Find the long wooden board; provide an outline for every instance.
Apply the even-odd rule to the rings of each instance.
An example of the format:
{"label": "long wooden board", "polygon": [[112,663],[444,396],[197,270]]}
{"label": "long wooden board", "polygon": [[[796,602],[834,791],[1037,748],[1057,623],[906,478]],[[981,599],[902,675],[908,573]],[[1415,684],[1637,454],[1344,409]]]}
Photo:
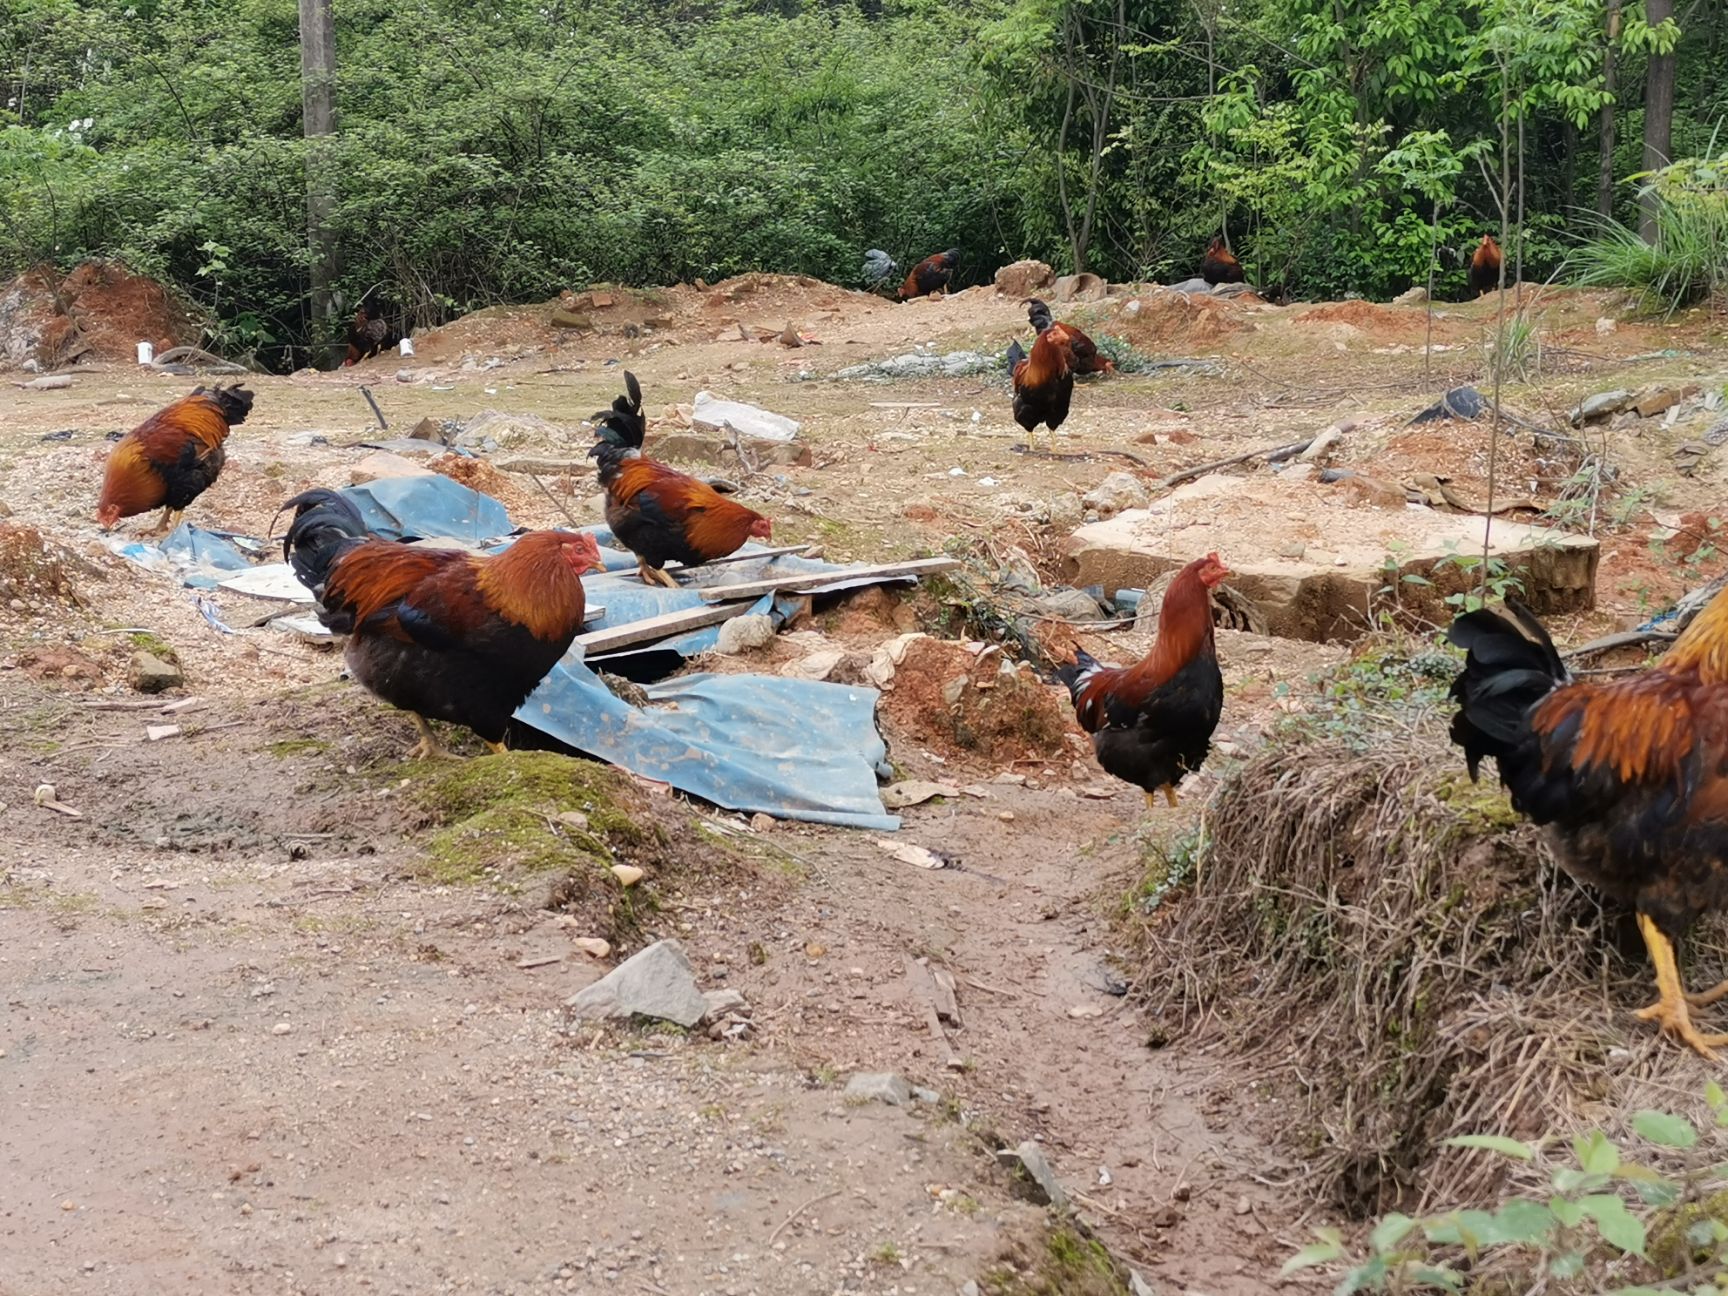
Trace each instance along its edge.
{"label": "long wooden board", "polygon": [[581,645],[588,656],[615,651],[721,623],[746,612],[752,604],[749,600],[721,605],[683,609],[615,627],[586,632],[577,636],[575,642]]}
{"label": "long wooden board", "polygon": [[926,558],[823,572],[789,574],[738,584],[702,588],[698,590],[706,602],[715,603],[738,599],[752,599],[768,593],[815,589],[834,583],[876,578],[883,579],[929,575],[956,569],[963,565],[953,558]]}

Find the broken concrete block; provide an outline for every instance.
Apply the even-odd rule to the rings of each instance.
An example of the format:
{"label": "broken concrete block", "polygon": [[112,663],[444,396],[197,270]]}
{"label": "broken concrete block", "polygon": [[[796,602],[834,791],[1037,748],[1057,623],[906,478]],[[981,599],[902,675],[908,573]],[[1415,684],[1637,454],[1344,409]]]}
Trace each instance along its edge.
{"label": "broken concrete block", "polygon": [[994,281],[996,291],[1005,296],[1016,299],[1027,299],[1052,284],[1055,279],[1053,269],[1041,260],[1023,259],[1002,267],[995,272]]}
{"label": "broken concrete block", "polygon": [[780,442],[790,441],[798,435],[801,425],[796,421],[747,403],[720,399],[705,391],[696,393],[691,422],[694,430],[722,435],[730,429],[746,440]]}
{"label": "broken concrete block", "polygon": [[[1418,505],[1386,510],[1353,508],[1339,493],[1277,476],[1232,477],[1214,474],[1178,488],[1143,508],[1081,527],[1065,542],[1064,578],[1077,587],[1151,589],[1161,575],[1216,550],[1235,574],[1228,584],[1263,612],[1272,635],[1318,641],[1353,640],[1369,622],[1377,592],[1387,584],[1389,566],[1425,579],[1401,588],[1401,602],[1438,622],[1450,616],[1444,597],[1474,588],[1476,573],[1456,556],[1482,552],[1484,522],[1479,516],[1443,513]],[[1592,538],[1497,518],[1491,526],[1490,553],[1523,581],[1523,599],[1542,616],[1592,608],[1599,547]],[[1303,546],[1300,557],[1285,557],[1297,543]]]}
{"label": "broken concrete block", "polygon": [[374,451],[350,467],[350,484],[359,486],[381,479],[435,475],[429,469],[402,456],[388,451]]}
{"label": "broken concrete block", "polygon": [[567,999],[566,1006],[580,1019],[622,1018],[637,1014],[674,1022],[687,1028],[696,1026],[710,1009],[707,1001],[697,987],[690,961],[677,941],[661,940],[639,952],[599,980]]}

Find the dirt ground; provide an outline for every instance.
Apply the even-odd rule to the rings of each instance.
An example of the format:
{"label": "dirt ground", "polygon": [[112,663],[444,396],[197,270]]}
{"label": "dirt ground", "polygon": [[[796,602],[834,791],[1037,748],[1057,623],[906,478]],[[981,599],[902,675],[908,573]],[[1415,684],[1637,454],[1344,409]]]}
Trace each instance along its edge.
{"label": "dirt ground", "polygon": [[[1308,1227],[1252,1067],[1196,1052],[1126,1007],[1112,962],[1118,913],[1148,844],[1193,827],[1219,771],[1344,649],[1224,631],[1225,745],[1171,813],[1099,775],[1079,743],[1004,766],[924,744],[881,709],[891,757],[905,776],[956,781],[976,792],[907,809],[900,838],[958,858],[933,872],[892,859],[869,834],[745,820],[642,788],[645,809],[673,845],[621,953],[661,935],[682,940],[705,987],[735,986],[753,1007],[744,1039],[573,1024],[563,1000],[607,969],[572,943],[597,933],[595,912],[550,909],[547,877],[453,878],[430,867],[408,723],[339,678],[336,653],[251,624],[274,608],[223,594],[218,630],[177,583],[117,558],[91,518],[108,441],[194,381],[120,366],[79,368],[69,390],[0,389],[0,501],[47,544],[27,574],[0,552],[0,1096],[0,1294],[47,1293],[926,1293],[1095,1290],[1075,1278],[1014,1288],[1003,1265],[1056,1272],[1074,1248],[992,1150],[1039,1139],[1089,1230],[1163,1296],[1265,1293]],[[845,560],[960,549],[986,569],[1018,548],[1049,574],[1061,555],[1050,502],[1125,468],[1144,480],[1356,419],[1336,461],[1368,475],[1441,474],[1471,501],[1486,498],[1487,426],[1429,434],[1403,425],[1444,388],[1483,378],[1492,299],[1438,309],[1429,373],[1424,309],[1353,302],[1280,308],[1142,294],[1057,312],[1153,358],[1213,359],[1216,374],[1169,369],[1085,382],[1061,434],[1027,454],[1000,376],[837,383],[827,373],[920,348],[996,350],[1026,331],[1022,307],[982,289],[902,306],[808,281],[755,277],[585,305],[587,328],[548,328],[548,306],[484,311],[348,371],[255,379],[256,411],[230,442],[228,470],[188,516],[202,524],[263,536],[279,501],[312,484],[341,485],[379,432],[357,388],[370,385],[395,435],[427,417],[533,413],[553,429],[496,452],[581,461],[581,422],[638,373],[655,414],[706,390],[800,418],[815,462],[750,475],[742,497],[775,518],[775,542],[815,541]],[[1693,403],[1683,420],[1627,419],[1564,444],[1509,432],[1495,467],[1544,505],[1559,497],[1584,451],[1600,456],[1609,485],[1587,501],[1604,544],[1596,610],[1557,630],[1572,638],[1639,621],[1720,567],[1713,545],[1678,544],[1721,508],[1727,451],[1714,449],[1685,477],[1672,452],[1724,417]],[[1532,422],[1605,388],[1671,383],[1721,391],[1728,363],[1720,321],[1627,322],[1602,297],[1548,289],[1538,309],[1541,367],[1505,395]],[[522,525],[596,520],[592,478],[575,469],[486,479]],[[855,1071],[896,1071],[937,1096],[904,1108],[849,1102],[842,1087]],[[904,628],[906,609],[832,616],[820,627],[862,656]],[[188,683],[157,701],[127,687],[128,660],[140,647],[175,655]],[[953,974],[962,1020],[931,1032],[927,965]],[[1099,655],[1129,659],[1148,641],[1129,630],[1080,636]],[[795,349],[741,337],[787,327],[815,341]],[[35,804],[43,782],[76,817]],[[941,630],[929,598],[907,604]]]}

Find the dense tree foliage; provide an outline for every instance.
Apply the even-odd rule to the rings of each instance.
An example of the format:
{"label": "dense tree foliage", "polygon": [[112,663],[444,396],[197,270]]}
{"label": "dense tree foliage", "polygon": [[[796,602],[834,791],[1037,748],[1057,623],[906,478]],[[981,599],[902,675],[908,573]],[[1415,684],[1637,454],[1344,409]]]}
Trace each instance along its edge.
{"label": "dense tree foliage", "polygon": [[[338,132],[318,154],[335,205],[329,226],[337,286],[348,305],[376,285],[414,321],[599,280],[649,284],[763,268],[856,282],[864,249],[885,247],[905,264],[945,245],[962,248],[962,282],[982,280],[1003,260],[1024,254],[1118,278],[1186,276],[1209,235],[1226,230],[1254,276],[1317,293],[1385,293],[1426,278],[1434,255],[1456,283],[1458,250],[1507,217],[1527,271],[1551,268],[1596,207],[1604,173],[1614,214],[1634,224],[1645,151],[1645,87],[1672,94],[1671,153],[1708,156],[1728,97],[1724,66],[1728,6],[1697,0],[1439,0],[886,0],[675,3],[617,0],[335,0]],[[175,282],[208,309],[220,344],[280,363],[309,336],[307,182],[296,0],[8,0],[0,19],[0,270],[103,253]]]}

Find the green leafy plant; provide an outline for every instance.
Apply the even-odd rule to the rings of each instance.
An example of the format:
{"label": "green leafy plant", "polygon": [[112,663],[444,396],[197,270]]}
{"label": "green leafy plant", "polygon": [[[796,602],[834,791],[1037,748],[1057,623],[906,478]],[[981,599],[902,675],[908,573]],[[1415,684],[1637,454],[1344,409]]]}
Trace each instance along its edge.
{"label": "green leafy plant", "polygon": [[[1486,1153],[1546,1174],[1546,1192],[1508,1198],[1493,1209],[1452,1209],[1416,1218],[1395,1212],[1380,1219],[1356,1248],[1336,1229],[1317,1230],[1318,1240],[1297,1252],[1284,1266],[1284,1274],[1323,1265],[1344,1267],[1335,1296],[1359,1292],[1460,1292],[1486,1272],[1504,1275],[1507,1290],[1538,1290],[1652,1296],[1665,1291],[1716,1293],[1718,1280],[1728,1280],[1728,1196],[1724,1196],[1725,1168],[1708,1157],[1699,1129],[1686,1117],[1654,1109],[1633,1113],[1627,1122],[1633,1137],[1625,1146],[1597,1128],[1575,1136],[1558,1156],[1553,1138],[1529,1142],[1496,1135],[1466,1135],[1447,1140],[1447,1147]],[[1728,1095],[1712,1080],[1704,1093],[1715,1129],[1728,1128]]]}

